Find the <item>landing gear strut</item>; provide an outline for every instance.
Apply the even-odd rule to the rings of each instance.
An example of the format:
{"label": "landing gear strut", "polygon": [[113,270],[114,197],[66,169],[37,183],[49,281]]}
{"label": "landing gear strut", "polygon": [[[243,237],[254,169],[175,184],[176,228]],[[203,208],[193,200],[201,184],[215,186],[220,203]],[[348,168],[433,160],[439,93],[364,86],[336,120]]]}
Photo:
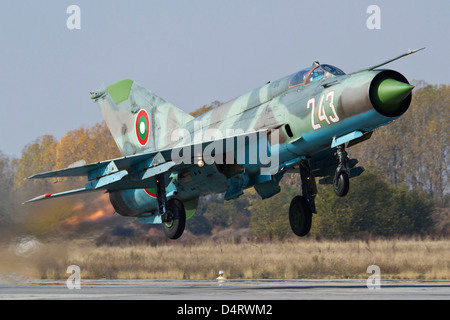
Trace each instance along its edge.
{"label": "landing gear strut", "polygon": [[156,194],[159,212],[161,216],[163,230],[167,237],[171,239],[177,239],[183,234],[185,227],[186,222],[186,218],[185,209],[183,203],[179,200],[175,198],[171,199],[167,201],[166,196],[165,179],[164,174],[156,176]]}
{"label": "landing gear strut", "polygon": [[311,229],[312,219],[312,213],[316,213],[315,202],[315,196],[317,193],[314,177],[311,172],[308,160],[305,160],[300,163],[300,169],[301,187],[302,195],[294,197],[291,202],[289,210],[289,218],[291,229],[296,235],[301,237],[307,235]]}
{"label": "landing gear strut", "polygon": [[338,197],[342,197],[346,196],[349,190],[349,173],[350,169],[349,168],[348,161],[349,161],[347,152],[345,150],[345,145],[338,145],[336,153],[339,163],[334,176],[333,183],[334,191]]}

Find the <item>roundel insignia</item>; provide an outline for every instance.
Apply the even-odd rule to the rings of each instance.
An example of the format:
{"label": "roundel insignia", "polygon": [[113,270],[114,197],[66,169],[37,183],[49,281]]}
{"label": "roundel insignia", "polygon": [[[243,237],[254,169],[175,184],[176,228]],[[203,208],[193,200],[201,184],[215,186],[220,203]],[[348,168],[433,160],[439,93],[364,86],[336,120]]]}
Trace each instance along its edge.
{"label": "roundel insignia", "polygon": [[136,117],[135,124],[136,135],[139,142],[143,147],[147,144],[149,137],[149,117],[147,112],[145,109],[141,109],[138,113]]}
{"label": "roundel insignia", "polygon": [[148,189],[144,189],[147,194],[151,197],[156,198],[156,189],[154,188],[146,188]]}

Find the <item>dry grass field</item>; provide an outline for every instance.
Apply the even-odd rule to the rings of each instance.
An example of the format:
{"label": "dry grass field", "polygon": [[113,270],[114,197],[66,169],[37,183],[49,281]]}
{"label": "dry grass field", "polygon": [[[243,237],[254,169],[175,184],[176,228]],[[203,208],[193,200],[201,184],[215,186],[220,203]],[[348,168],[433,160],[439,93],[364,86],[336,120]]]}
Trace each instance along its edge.
{"label": "dry grass field", "polygon": [[10,246],[1,248],[0,275],[14,274],[27,279],[66,279],[70,276],[66,272],[68,265],[78,265],[81,269],[81,279],[215,279],[219,270],[223,270],[228,279],[298,279],[321,278],[331,279],[366,278],[370,275],[366,273],[368,265],[376,265],[380,266],[382,279],[450,279],[450,240],[384,240],[322,241],[301,239],[279,242],[265,242],[201,241],[177,242],[148,246],[140,245],[115,247],[95,246],[93,241],[54,241],[50,243],[41,243],[28,254],[20,254]]}

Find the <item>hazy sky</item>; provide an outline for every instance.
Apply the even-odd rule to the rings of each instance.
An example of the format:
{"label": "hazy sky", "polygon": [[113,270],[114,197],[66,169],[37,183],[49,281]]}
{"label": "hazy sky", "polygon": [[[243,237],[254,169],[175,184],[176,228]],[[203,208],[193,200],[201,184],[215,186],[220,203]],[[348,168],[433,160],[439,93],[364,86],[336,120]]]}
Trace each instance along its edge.
{"label": "hazy sky", "polygon": [[[271,80],[275,80],[310,65],[314,60],[335,65],[347,72],[355,71],[381,62],[412,49],[427,47],[424,51],[392,63],[387,67],[400,71],[410,80],[424,80],[430,84],[450,83],[450,0],[389,0],[325,0],[321,1],[281,0],[150,0],[107,1],[99,0],[43,1],[2,0],[0,14],[0,150],[6,155],[20,157],[23,148],[41,135],[50,134],[59,139],[68,131],[103,121],[99,109],[90,99],[89,92],[126,78],[132,79],[184,110],[190,112],[215,100],[225,102]],[[381,13],[381,30],[369,30],[365,22],[371,15],[365,12],[372,3],[380,7]],[[65,12],[72,3],[81,9],[81,30],[68,30],[66,23],[70,15]]]}

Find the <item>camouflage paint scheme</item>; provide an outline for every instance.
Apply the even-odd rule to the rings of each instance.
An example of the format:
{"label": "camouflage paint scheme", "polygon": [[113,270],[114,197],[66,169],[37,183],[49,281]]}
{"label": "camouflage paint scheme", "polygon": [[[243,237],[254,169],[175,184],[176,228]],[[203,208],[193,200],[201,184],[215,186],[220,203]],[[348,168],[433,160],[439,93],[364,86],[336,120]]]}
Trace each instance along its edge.
{"label": "camouflage paint scheme", "polygon": [[[285,173],[291,171],[298,172],[299,165],[307,161],[311,177],[322,177],[320,183],[330,183],[339,163],[336,153],[337,146],[348,143],[352,145],[368,139],[375,128],[390,123],[406,111],[410,103],[412,87],[402,75],[392,70],[377,70],[378,67],[412,53],[416,50],[370,68],[347,75],[337,68],[315,62],[311,67],[266,84],[236,98],[196,118],[193,117],[131,80],[124,80],[93,92],[91,98],[96,101],[123,157],[117,159],[35,175],[29,178],[43,178],[86,175],[89,181],[84,188],[58,194],[44,195],[33,199],[29,202],[82,192],[104,190],[110,193],[111,202],[119,214],[136,217],[145,223],[161,223],[158,213],[158,204],[155,193],[157,175],[164,174],[167,199],[175,198],[182,201],[186,209],[187,219],[194,214],[199,196],[211,193],[225,193],[225,199],[233,199],[242,194],[244,189],[254,187],[263,199],[271,197],[280,191],[279,182]],[[194,150],[189,163],[175,163],[172,157],[174,149],[184,147],[187,140],[181,139],[173,141],[172,132],[182,129],[193,137],[200,128],[203,134],[210,128],[220,132],[222,137],[212,141],[225,144],[226,138],[236,139],[236,135],[230,135],[230,129],[238,129],[247,132],[252,130],[269,133],[268,153],[274,151],[275,142],[270,137],[272,130],[278,129],[277,162],[270,175],[259,174],[263,163],[233,163],[196,165],[202,155],[194,152],[207,148],[211,141],[191,141],[190,147]],[[349,168],[349,177],[361,174],[364,170],[353,161]],[[244,151],[235,147],[233,151],[237,153]],[[249,152],[251,146],[247,145],[244,152]],[[200,149],[193,148],[196,142]]]}

